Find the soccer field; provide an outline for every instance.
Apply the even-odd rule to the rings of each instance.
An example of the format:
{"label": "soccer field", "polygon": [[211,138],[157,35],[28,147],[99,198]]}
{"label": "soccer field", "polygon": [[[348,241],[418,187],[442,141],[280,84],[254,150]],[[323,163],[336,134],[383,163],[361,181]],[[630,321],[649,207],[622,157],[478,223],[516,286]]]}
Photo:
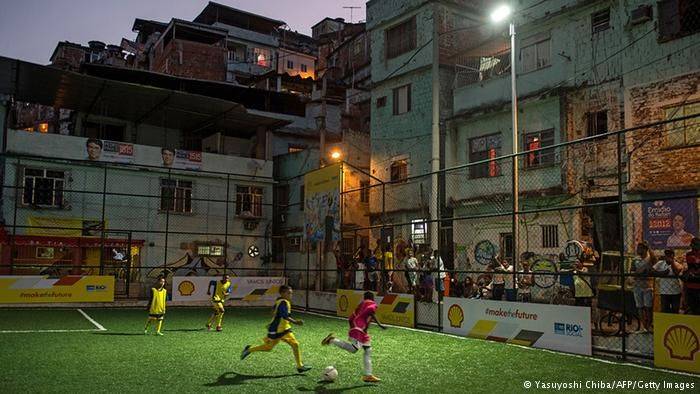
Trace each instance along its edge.
{"label": "soccer field", "polygon": [[[255,353],[244,361],[238,359],[244,344],[260,344],[271,311],[264,309],[228,309],[222,333],[203,330],[209,309],[169,308],[164,325],[164,336],[143,335],[146,311],[137,309],[0,310],[0,388],[7,393],[34,392],[188,392],[215,391],[258,392],[431,392],[505,392],[524,391],[523,382],[567,382],[591,380],[609,382],[621,380],[694,384],[695,390],[700,386],[700,378],[621,364],[612,364],[591,359],[496,343],[391,327],[386,332],[372,326],[375,374],[383,380],[378,384],[361,383],[362,353],[349,354],[334,347],[321,347],[320,340],[331,331],[345,337],[347,324],[344,320],[295,312],[306,324],[294,328],[301,346],[304,363],[315,368],[305,374],[296,374],[290,347],[281,342],[271,353]],[[321,371],[328,365],[336,366],[340,377],[335,383],[319,383]]]}

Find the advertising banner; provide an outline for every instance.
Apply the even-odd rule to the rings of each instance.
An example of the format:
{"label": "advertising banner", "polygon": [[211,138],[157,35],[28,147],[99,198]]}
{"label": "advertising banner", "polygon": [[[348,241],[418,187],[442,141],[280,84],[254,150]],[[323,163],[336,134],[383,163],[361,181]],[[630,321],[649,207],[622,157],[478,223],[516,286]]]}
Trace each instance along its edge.
{"label": "advertising banner", "polygon": [[[279,287],[285,283],[285,278],[281,277],[230,277],[232,287],[229,299],[253,302],[259,302],[263,305],[272,305],[279,296]],[[210,301],[215,287],[216,281],[221,279],[221,276],[186,276],[182,277],[173,277],[172,296],[173,301],[195,302]]]}
{"label": "advertising banner", "polygon": [[202,152],[198,151],[182,150],[178,150],[167,148],[162,148],[161,151],[162,166],[172,168],[192,170],[201,170],[202,166]]}
{"label": "advertising banner", "polygon": [[27,220],[28,227],[27,230],[27,235],[48,236],[78,237],[85,236],[89,236],[100,237],[102,230],[101,220],[89,220],[78,218],[74,218],[66,217],[62,218],[58,217],[42,217],[30,216]]}
{"label": "advertising banner", "polygon": [[[384,296],[379,296],[375,294],[375,301],[378,305],[376,315],[380,322],[393,325],[408,327],[415,327],[414,306],[414,296],[409,294],[396,294],[390,293]],[[344,317],[349,317],[360,303],[363,299],[364,291],[337,289],[337,316]]]}
{"label": "advertising banner", "polygon": [[693,237],[698,234],[698,222],[697,199],[691,198],[689,199],[659,200],[642,203],[642,212],[644,239],[650,243],[651,248],[655,250],[688,248]]}
{"label": "advertising banner", "polygon": [[654,313],[654,366],[695,373],[700,373],[700,316],[658,313]]}
{"label": "advertising banner", "polygon": [[81,302],[114,302],[114,276],[66,276],[50,279],[46,276],[0,276],[0,304],[33,303],[58,303]]}
{"label": "advertising banner", "polygon": [[329,235],[334,242],[340,240],[340,197],[341,175],[342,169],[340,164],[334,164],[312,172],[305,175],[304,224],[304,239],[313,242],[322,241],[327,238],[326,233],[330,231]]}
{"label": "advertising banner", "polygon": [[84,140],[85,144],[86,155],[85,160],[94,161],[100,161],[120,163],[134,163],[134,146],[133,144],[121,142],[89,138]]}
{"label": "advertising banner", "polygon": [[468,299],[444,297],[443,318],[443,332],[469,337],[511,343],[520,345],[586,355],[592,355],[591,322],[590,308],[554,305]]}

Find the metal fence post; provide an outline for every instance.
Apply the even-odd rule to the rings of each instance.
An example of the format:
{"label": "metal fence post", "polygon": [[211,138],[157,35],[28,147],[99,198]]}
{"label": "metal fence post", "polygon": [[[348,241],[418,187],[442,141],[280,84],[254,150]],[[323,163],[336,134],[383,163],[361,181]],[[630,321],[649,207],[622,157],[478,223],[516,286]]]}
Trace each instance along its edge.
{"label": "metal fence post", "polygon": [[[164,246],[163,269],[164,274],[167,267],[168,244],[169,230],[169,222],[171,207],[170,202],[174,208],[175,203],[175,199],[176,191],[173,187],[171,198],[171,200],[167,202],[169,206],[166,206],[166,222],[165,227]],[[168,167],[168,188],[171,184],[171,177],[172,169]]]}
{"label": "metal fence post", "polygon": [[617,162],[618,172],[618,212],[620,244],[620,255],[619,268],[621,284],[620,288],[621,306],[622,311],[620,320],[621,346],[622,359],[626,361],[626,342],[627,338],[626,331],[626,316],[625,269],[625,240],[623,204],[623,194],[622,153],[622,132],[617,132],[617,154],[618,158]]}
{"label": "metal fence post", "polygon": [[100,247],[99,251],[100,267],[99,271],[102,276],[104,273],[104,243],[106,226],[105,223],[106,198],[107,192],[107,167],[106,163],[103,167],[103,180],[102,201],[102,205],[101,220],[100,224],[101,228]]}
{"label": "metal fence post", "polygon": [[226,187],[225,210],[225,226],[223,251],[224,255],[223,254],[224,260],[224,274],[227,274],[228,266],[228,238],[229,210],[230,188],[230,174],[227,174],[226,179]]}
{"label": "metal fence post", "polygon": [[[12,275],[14,274],[14,257],[16,253],[15,239],[17,226],[17,215],[18,201],[22,196],[24,192],[24,187],[22,186],[21,188],[15,189],[15,195],[13,211],[13,226],[11,239],[10,244],[10,267],[9,274]],[[21,166],[21,159],[18,158],[17,161],[16,174],[16,178],[21,176],[23,170]],[[19,184],[24,185],[21,181]]]}

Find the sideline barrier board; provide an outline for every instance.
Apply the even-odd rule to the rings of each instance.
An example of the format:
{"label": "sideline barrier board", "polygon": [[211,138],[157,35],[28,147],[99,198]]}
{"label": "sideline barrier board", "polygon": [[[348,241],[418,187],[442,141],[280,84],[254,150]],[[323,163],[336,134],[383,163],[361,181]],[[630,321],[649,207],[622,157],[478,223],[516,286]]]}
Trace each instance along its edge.
{"label": "sideline barrier board", "polygon": [[[279,296],[279,287],[285,283],[285,278],[281,277],[230,277],[231,287],[231,293],[228,299],[260,303],[260,305],[272,305]],[[216,281],[220,280],[222,276],[185,276],[185,277],[172,277],[172,300],[180,302],[194,302],[199,303],[211,300],[213,288],[213,286],[210,291],[210,285],[214,285]]]}
{"label": "sideline barrier board", "polygon": [[589,307],[582,307],[512,302],[444,297],[443,316],[443,332],[475,338],[491,340],[584,355],[592,355],[591,312]]}
{"label": "sideline barrier board", "polygon": [[654,313],[653,319],[654,327],[654,366],[696,373],[700,373],[700,316],[659,313]]}
{"label": "sideline barrier board", "polygon": [[[408,327],[415,327],[415,313],[414,296],[409,294],[398,294],[390,293],[384,296],[379,296],[375,294],[375,300],[378,305],[376,315],[380,322],[393,325]],[[337,289],[337,316],[342,317],[349,317],[357,306],[362,302],[364,291],[358,290],[351,290]]]}
{"label": "sideline barrier board", "polygon": [[94,302],[114,302],[115,281],[113,276],[65,276],[58,278],[50,278],[46,276],[0,276],[0,304],[49,303]]}

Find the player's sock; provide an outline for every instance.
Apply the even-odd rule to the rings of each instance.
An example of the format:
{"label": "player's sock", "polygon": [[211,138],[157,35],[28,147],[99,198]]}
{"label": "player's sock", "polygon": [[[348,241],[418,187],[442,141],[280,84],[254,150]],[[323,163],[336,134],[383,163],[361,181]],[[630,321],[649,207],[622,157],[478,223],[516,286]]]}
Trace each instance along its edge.
{"label": "player's sock", "polygon": [[351,353],[355,353],[358,349],[356,348],[351,344],[347,342],[340,340],[336,338],[334,338],[329,341],[329,343],[347,351]]}
{"label": "player's sock", "polygon": [[366,376],[368,376],[372,375],[372,370],[371,351],[371,347],[369,346],[365,346],[364,349],[364,355],[363,359],[364,363],[364,371]]}
{"label": "player's sock", "polygon": [[214,312],[209,318],[207,323],[207,327],[210,328],[213,323],[215,319],[216,315]]}
{"label": "player's sock", "polygon": [[158,320],[156,326],[156,333],[157,335],[161,335],[161,329],[163,322],[163,320]]}
{"label": "player's sock", "polygon": [[298,343],[290,343],[294,356],[298,371],[304,369],[304,365],[303,364],[301,359],[301,355]]}
{"label": "player's sock", "polygon": [[223,318],[224,312],[219,312],[216,318],[217,325],[217,329],[219,329],[222,325]]}
{"label": "player's sock", "polygon": [[153,320],[150,318],[151,317],[147,318],[144,329],[145,333],[147,333],[151,322]]}

